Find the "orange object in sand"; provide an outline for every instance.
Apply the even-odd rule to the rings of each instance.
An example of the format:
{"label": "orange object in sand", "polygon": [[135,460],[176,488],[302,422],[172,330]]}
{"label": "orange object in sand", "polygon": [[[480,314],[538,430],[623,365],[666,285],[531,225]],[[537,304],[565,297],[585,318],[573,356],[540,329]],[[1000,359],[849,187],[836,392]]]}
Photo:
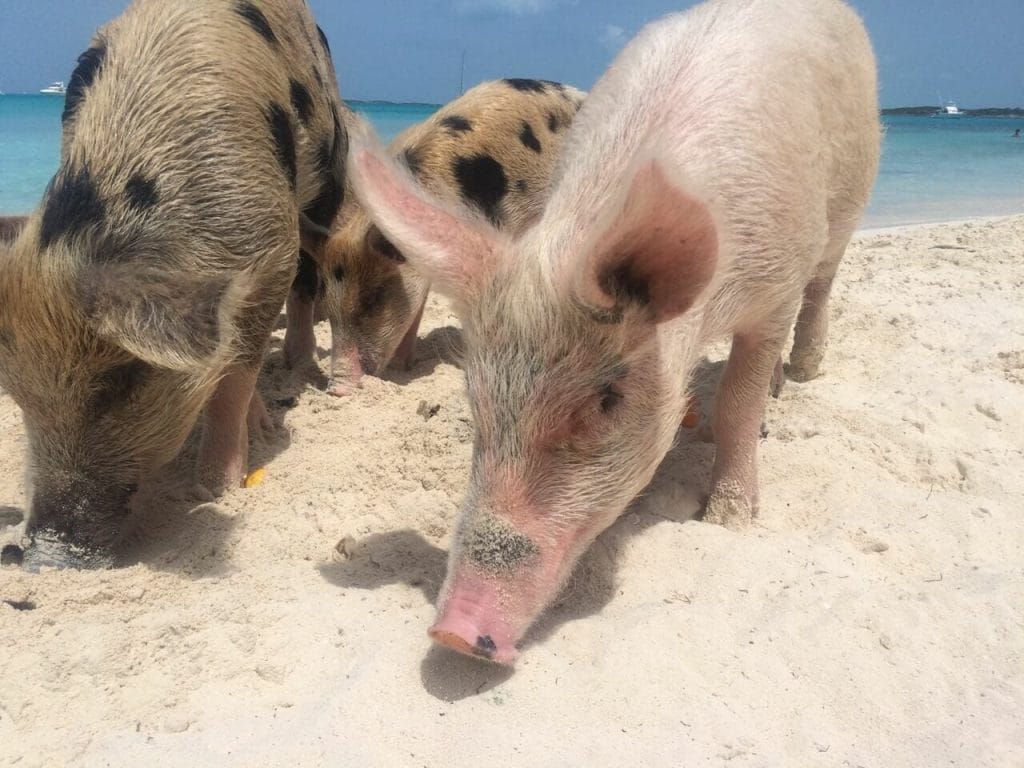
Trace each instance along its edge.
{"label": "orange object in sand", "polygon": [[700,412],[699,399],[692,397],[688,400],[687,410],[682,420],[682,427],[689,429],[696,428],[700,422],[701,413]]}
{"label": "orange object in sand", "polygon": [[243,483],[244,488],[253,488],[262,484],[266,475],[266,469],[261,467],[254,470],[247,475]]}

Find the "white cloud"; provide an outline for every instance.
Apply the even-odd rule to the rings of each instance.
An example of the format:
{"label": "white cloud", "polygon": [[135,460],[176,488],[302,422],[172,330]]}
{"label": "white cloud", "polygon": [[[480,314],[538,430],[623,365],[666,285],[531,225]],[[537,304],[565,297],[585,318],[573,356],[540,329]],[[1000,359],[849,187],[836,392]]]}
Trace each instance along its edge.
{"label": "white cloud", "polygon": [[540,13],[558,5],[560,0],[455,0],[454,4],[457,11],[461,13],[498,12],[522,16]]}
{"label": "white cloud", "polygon": [[598,37],[598,42],[605,48],[614,54],[619,51],[626,41],[625,36],[625,30],[620,26],[608,24]]}

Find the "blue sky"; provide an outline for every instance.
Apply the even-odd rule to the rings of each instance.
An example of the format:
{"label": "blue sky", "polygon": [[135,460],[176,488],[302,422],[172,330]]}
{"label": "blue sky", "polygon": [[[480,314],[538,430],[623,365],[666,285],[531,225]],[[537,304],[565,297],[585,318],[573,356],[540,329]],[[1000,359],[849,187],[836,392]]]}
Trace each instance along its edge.
{"label": "blue sky", "polygon": [[[683,0],[311,0],[315,13],[330,39],[345,98],[443,102],[457,96],[462,52],[466,53],[466,85],[503,76],[542,77],[589,88],[609,63],[617,49],[647,21],[694,4]],[[934,104],[940,97],[957,100],[961,106],[1024,106],[1024,0],[852,0],[867,22],[879,59],[882,106]],[[34,91],[52,80],[68,78],[76,57],[96,27],[121,12],[126,0],[0,0],[0,88],[9,92]]]}

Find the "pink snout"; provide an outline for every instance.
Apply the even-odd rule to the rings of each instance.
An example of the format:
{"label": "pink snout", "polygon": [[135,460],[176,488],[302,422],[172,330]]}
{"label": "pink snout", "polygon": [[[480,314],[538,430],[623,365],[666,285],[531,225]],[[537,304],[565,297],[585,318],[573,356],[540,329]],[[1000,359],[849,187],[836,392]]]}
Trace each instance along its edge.
{"label": "pink snout", "polygon": [[328,394],[341,397],[351,395],[362,386],[362,379],[364,374],[374,375],[377,371],[377,364],[368,355],[361,353],[357,346],[353,345],[340,350],[334,349],[332,356],[332,376],[327,388]]}
{"label": "pink snout", "polygon": [[481,579],[467,579],[463,577],[457,579],[442,607],[438,619],[427,632],[434,642],[463,654],[505,665],[512,665],[518,657],[518,651],[515,646],[518,634],[509,621],[505,618],[494,587]]}

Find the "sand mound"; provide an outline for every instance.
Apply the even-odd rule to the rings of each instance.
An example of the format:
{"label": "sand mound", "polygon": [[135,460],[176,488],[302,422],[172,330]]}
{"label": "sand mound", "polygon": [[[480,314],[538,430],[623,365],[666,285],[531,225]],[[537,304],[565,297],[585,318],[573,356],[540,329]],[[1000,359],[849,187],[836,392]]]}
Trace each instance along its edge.
{"label": "sand mound", "polygon": [[[514,673],[432,649],[425,633],[445,567],[446,538],[465,488],[473,433],[452,351],[459,337],[444,301],[430,301],[418,367],[408,376],[372,381],[353,399],[335,400],[282,370],[277,341],[260,384],[282,429],[273,444],[256,450],[269,472],[263,485],[210,504],[192,499],[188,477],[194,445],[144,497],[119,570],[97,573],[0,571],[0,763],[21,766],[506,765],[1011,766],[1024,764],[1024,253],[1024,216],[1011,219],[863,233],[847,256],[833,305],[833,329],[823,378],[787,388],[769,407],[761,449],[762,513],[752,528],[740,534],[691,520],[707,487],[713,448],[685,433],[647,492],[589,551],[565,594],[532,632]],[[24,435],[16,406],[0,394],[0,526],[21,518]],[[720,349],[701,369],[705,400],[721,367]],[[0,543],[18,534],[0,527]]]}

